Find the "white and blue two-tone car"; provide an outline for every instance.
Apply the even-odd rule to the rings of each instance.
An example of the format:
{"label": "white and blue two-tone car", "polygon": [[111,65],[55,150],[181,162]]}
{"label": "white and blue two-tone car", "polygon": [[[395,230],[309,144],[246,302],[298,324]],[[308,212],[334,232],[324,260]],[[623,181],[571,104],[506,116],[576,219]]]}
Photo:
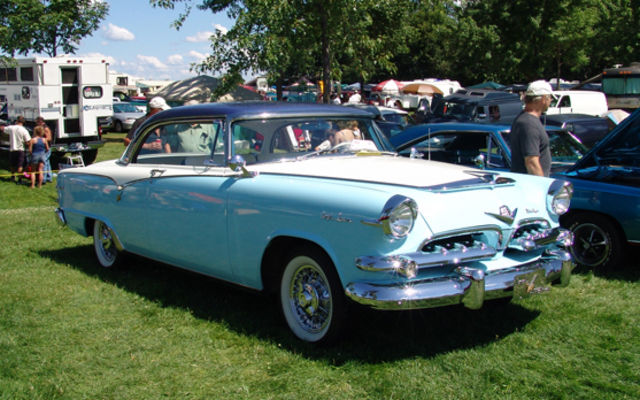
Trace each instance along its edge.
{"label": "white and blue two-tone car", "polygon": [[559,216],[567,211],[572,192],[571,185],[563,181],[509,173],[496,173],[438,162],[397,156],[367,111],[338,106],[279,103],[217,103],[175,108],[153,115],[140,128],[120,159],[62,171],[58,176],[59,220],[81,235],[93,236],[96,256],[101,265],[108,268],[120,262],[124,251],[275,295],[289,328],[300,340],[319,343],[337,339],[346,319],[348,302],[352,301],[378,309],[403,310],[459,304],[478,310],[486,301],[541,292],[554,280],[566,286],[574,266],[567,248],[573,236],[558,225]]}

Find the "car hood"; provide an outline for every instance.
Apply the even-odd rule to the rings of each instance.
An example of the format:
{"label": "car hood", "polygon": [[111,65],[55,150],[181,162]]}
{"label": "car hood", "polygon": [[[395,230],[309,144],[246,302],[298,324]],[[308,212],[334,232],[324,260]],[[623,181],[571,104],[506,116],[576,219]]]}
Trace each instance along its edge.
{"label": "car hood", "polygon": [[628,117],[599,142],[583,157],[575,163],[573,167],[568,172],[595,167],[620,166],[638,167],[637,159],[640,159],[640,135],[637,133],[640,128],[640,109]]}
{"label": "car hood", "polygon": [[[245,166],[248,171],[260,174],[271,174],[351,181],[429,189],[435,191],[460,190],[513,182],[512,174],[492,172],[446,163],[388,155],[363,155],[322,156],[256,164]],[[131,182],[149,177],[149,169],[156,170],[163,165],[139,164],[121,165],[116,159],[93,164],[83,168],[66,169],[63,173],[96,174],[110,177],[119,185],[125,185]],[[162,176],[209,175],[235,175],[239,172],[233,172],[227,167],[223,168],[217,167],[201,169],[187,166],[176,166],[176,168],[162,168]]]}
{"label": "car hood", "polygon": [[441,190],[455,186],[459,188],[476,185],[485,185],[493,179],[497,174],[485,171],[447,163],[387,155],[356,155],[352,156],[326,156],[295,161],[269,163],[247,166],[249,170],[261,173],[281,174],[347,180],[425,188]]}

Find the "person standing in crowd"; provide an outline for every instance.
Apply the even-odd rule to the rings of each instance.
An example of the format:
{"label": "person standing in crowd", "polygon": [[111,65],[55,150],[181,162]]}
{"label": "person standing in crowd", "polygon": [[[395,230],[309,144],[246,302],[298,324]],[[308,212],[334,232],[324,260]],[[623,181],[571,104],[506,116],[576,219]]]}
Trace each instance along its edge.
{"label": "person standing in crowd", "polygon": [[351,104],[356,104],[361,102],[361,96],[359,91],[355,91],[349,98],[348,103]]}
{"label": "person standing in crowd", "polygon": [[[148,106],[149,110],[145,115],[137,119],[133,123],[131,128],[128,133],[126,138],[124,138],[124,145],[128,146],[131,141],[135,138],[136,131],[141,124],[149,118],[155,114],[161,111],[169,109],[170,107],[162,97],[156,96],[149,101]],[[143,146],[145,149],[153,151],[161,151],[162,147],[160,143],[155,142],[151,143],[145,143]]]}
{"label": "person standing in crowd", "polygon": [[52,170],[50,162],[52,138],[53,138],[51,130],[47,124],[42,116],[36,117],[36,126],[41,126],[44,130],[44,138],[48,144],[46,153],[45,154],[45,160],[43,174],[43,182],[52,182]]}
{"label": "person standing in crowd", "polygon": [[543,80],[539,80],[529,84],[524,97],[524,110],[517,116],[512,125],[510,134],[511,140],[512,161],[511,172],[526,173],[541,176],[549,176],[551,167],[551,159],[549,138],[539,117],[547,110],[551,103],[552,89],[550,84]]}
{"label": "person standing in crowd", "polygon": [[27,130],[24,126],[25,120],[23,116],[18,116],[14,125],[7,126],[5,129],[9,134],[10,148],[10,165],[12,180],[16,182],[16,174],[22,174],[25,162],[25,149],[27,144],[31,139],[31,138]]}
{"label": "person standing in crowd", "polygon": [[42,126],[36,126],[34,129],[34,137],[28,141],[28,145],[30,156],[30,164],[32,167],[32,171],[30,175],[31,184],[31,188],[35,187],[36,176],[37,174],[38,185],[39,189],[42,185],[43,181],[43,177],[46,155],[49,149],[48,143],[45,137],[45,128]]}

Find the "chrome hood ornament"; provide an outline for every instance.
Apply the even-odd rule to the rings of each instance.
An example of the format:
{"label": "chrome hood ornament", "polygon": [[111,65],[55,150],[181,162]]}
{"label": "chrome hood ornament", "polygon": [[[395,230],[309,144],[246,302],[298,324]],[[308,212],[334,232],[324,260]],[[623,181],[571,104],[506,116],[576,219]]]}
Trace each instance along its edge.
{"label": "chrome hood ornament", "polygon": [[489,212],[485,212],[485,214],[493,217],[511,226],[515,220],[517,212],[517,208],[512,212],[508,206],[502,205],[499,209],[499,214]]}

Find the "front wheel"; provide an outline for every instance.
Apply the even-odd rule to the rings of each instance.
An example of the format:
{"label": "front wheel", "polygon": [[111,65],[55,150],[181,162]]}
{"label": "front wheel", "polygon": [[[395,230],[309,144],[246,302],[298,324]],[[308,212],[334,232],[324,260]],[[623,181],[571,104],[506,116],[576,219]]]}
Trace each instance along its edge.
{"label": "front wheel", "polygon": [[337,337],[343,326],[346,315],[346,303],[341,284],[330,260],[323,252],[311,247],[305,246],[290,253],[280,281],[280,301],[282,312],[288,326],[295,336],[304,341],[314,343],[329,343]]}
{"label": "front wheel", "polygon": [[117,266],[120,261],[122,256],[116,246],[115,241],[112,235],[112,231],[108,227],[108,226],[101,221],[96,220],[94,224],[93,237],[95,254],[100,265],[106,268]]}
{"label": "front wheel", "polygon": [[622,257],[623,238],[616,226],[606,217],[596,214],[577,214],[568,217],[566,225],[574,233],[574,242],[571,248],[571,252],[575,262],[581,265],[594,268],[607,268],[616,265],[621,261]]}

